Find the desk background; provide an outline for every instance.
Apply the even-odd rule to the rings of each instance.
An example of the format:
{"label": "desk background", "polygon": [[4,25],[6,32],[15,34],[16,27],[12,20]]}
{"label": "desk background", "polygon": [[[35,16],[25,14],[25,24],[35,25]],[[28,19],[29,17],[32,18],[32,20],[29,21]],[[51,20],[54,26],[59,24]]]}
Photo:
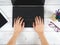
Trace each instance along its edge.
{"label": "desk background", "polygon": [[[44,18],[45,22],[45,26],[44,33],[46,37],[46,38],[50,45],[60,45],[60,32],[58,32],[58,33],[53,30],[53,29],[48,26],[48,25],[51,20],[50,21],[49,16],[51,16],[55,11],[56,10],[59,8],[60,8],[60,0],[52,0],[48,1],[50,0],[45,0],[45,7],[44,5],[45,9]],[[7,43],[12,36],[13,35],[13,31],[14,31],[12,27],[12,7],[11,0],[0,0],[0,8],[3,12],[4,10],[5,15],[8,17],[9,21],[8,23],[3,26],[0,30],[0,44],[7,44]],[[36,44],[36,45],[40,44],[40,40],[37,34],[34,30],[33,28],[24,28],[23,32],[21,34],[18,38],[17,40],[17,44],[21,44],[19,45],[24,44],[22,45],[26,44],[27,45],[32,44],[32,45]],[[60,26],[60,24],[60,23],[56,22],[54,22],[56,25]],[[58,25],[58,24],[59,24],[59,25]]]}

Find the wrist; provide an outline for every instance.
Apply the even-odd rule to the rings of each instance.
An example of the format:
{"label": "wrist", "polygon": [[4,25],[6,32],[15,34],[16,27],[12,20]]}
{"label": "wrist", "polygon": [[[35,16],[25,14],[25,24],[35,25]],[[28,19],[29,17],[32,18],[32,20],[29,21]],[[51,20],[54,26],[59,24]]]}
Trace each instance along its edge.
{"label": "wrist", "polygon": [[18,33],[14,32],[13,36],[16,37],[19,35]]}
{"label": "wrist", "polygon": [[41,38],[44,37],[44,33],[39,33],[39,37]]}
{"label": "wrist", "polygon": [[38,35],[44,35],[44,32],[38,32]]}

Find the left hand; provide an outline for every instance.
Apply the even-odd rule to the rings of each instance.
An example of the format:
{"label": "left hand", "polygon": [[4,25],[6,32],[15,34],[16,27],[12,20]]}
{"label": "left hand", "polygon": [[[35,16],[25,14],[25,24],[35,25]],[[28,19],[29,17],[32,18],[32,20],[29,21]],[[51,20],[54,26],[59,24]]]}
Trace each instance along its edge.
{"label": "left hand", "polygon": [[19,18],[18,16],[18,18],[14,20],[14,34],[18,34],[24,29],[25,23],[23,21],[22,17]]}

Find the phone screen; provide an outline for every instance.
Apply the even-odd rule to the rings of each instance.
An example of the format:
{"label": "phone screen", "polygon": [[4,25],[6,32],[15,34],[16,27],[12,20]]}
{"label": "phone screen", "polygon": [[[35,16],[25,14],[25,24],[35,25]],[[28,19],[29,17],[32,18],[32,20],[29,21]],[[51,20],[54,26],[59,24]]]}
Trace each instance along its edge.
{"label": "phone screen", "polygon": [[0,29],[5,23],[6,25],[7,21],[4,17],[2,13],[0,11]]}

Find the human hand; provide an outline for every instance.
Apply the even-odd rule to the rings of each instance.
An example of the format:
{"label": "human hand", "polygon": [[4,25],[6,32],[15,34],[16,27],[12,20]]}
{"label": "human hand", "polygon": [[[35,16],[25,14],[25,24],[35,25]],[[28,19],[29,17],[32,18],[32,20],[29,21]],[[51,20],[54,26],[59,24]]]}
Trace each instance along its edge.
{"label": "human hand", "polygon": [[18,19],[14,19],[14,33],[12,37],[9,41],[7,45],[16,45],[16,41],[19,34],[24,28],[24,23],[22,17],[18,18],[20,17],[16,18]]}
{"label": "human hand", "polygon": [[19,18],[18,16],[18,18],[14,20],[14,34],[18,34],[24,29],[25,23],[23,21],[22,17]]}
{"label": "human hand", "polygon": [[43,19],[41,19],[40,15],[38,18],[36,15],[35,22],[33,23],[33,27],[34,29],[38,34],[39,35],[43,34],[44,30],[44,26]]}

